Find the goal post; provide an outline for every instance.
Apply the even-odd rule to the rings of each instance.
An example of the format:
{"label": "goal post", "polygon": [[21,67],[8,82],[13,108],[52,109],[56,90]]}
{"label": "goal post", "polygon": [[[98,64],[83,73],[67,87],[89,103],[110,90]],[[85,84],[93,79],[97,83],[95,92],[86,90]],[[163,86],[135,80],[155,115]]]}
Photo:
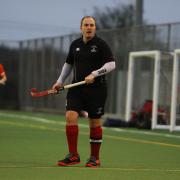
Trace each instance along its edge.
{"label": "goal post", "polygon": [[[172,64],[173,59],[171,53],[167,53],[156,50],[151,51],[145,51],[129,52],[129,61],[128,72],[127,85],[126,108],[125,118],[128,122],[131,118],[131,113],[133,112],[133,108],[137,108],[138,105],[142,103],[145,99],[149,99],[153,100],[152,114],[151,127],[153,129],[168,129],[170,128],[169,124],[163,124],[159,123],[159,105],[165,103],[164,107],[168,107],[168,113],[170,114],[171,94],[171,84],[172,70],[167,68],[169,68],[168,64]],[[143,60],[145,63],[145,68],[142,68]],[[137,63],[141,60],[141,64]],[[141,78],[137,81],[136,78]],[[140,87],[137,86],[139,83]],[[167,73],[166,70],[167,69]]]}
{"label": "goal post", "polygon": [[[157,114],[157,103],[158,89],[159,67],[159,63],[161,56],[161,55],[160,51],[141,51],[137,52],[130,52],[129,57],[128,75],[127,82],[127,88],[126,105],[126,121],[129,121],[131,117],[132,107],[132,99],[133,87],[134,75],[135,61],[139,60],[137,59],[139,58],[148,57],[152,60],[155,60],[154,78],[153,92],[153,111],[152,118],[155,120],[152,122],[156,122]],[[154,128],[155,124],[156,123],[152,123],[152,128]]]}
{"label": "goal post", "polygon": [[180,90],[180,79],[178,78],[180,73],[179,74],[180,68],[180,62],[179,64],[180,58],[180,49],[175,49],[174,52],[173,69],[173,73],[172,88],[172,93],[171,106],[171,110],[170,127],[170,131],[178,130],[179,132],[180,128],[180,96],[178,91]]}

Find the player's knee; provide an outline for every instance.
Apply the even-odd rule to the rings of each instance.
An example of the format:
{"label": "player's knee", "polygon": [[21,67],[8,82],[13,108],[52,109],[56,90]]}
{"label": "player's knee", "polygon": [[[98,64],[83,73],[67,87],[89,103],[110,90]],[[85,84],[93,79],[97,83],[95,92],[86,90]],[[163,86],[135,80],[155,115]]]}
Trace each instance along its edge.
{"label": "player's knee", "polygon": [[89,123],[90,128],[92,128],[101,127],[102,125],[101,119],[91,119],[90,118]]}
{"label": "player's knee", "polygon": [[67,111],[66,114],[66,121],[67,125],[77,125],[78,121],[78,116],[79,116],[77,112],[73,111]]}

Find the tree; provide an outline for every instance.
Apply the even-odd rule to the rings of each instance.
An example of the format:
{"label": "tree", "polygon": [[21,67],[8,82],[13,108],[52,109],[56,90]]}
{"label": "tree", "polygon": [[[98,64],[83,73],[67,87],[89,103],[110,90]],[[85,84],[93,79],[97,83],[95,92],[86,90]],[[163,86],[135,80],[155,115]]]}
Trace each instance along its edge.
{"label": "tree", "polygon": [[97,28],[98,30],[103,28],[105,29],[120,28],[130,26],[132,26],[134,22],[134,6],[130,4],[128,5],[120,5],[113,7],[104,7],[106,8],[102,10],[97,7],[94,7],[94,11],[93,16],[95,17],[96,21]]}

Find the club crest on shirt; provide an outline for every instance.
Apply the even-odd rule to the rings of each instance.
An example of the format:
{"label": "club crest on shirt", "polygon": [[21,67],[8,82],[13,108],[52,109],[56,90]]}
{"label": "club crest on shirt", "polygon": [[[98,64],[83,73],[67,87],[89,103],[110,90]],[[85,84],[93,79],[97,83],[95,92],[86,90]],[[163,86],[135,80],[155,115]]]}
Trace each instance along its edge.
{"label": "club crest on shirt", "polygon": [[90,51],[94,53],[95,52],[97,52],[97,46],[96,45],[92,45],[91,48],[91,50]]}
{"label": "club crest on shirt", "polygon": [[102,107],[98,107],[97,110],[96,114],[97,112],[97,114],[101,114],[103,109]]}

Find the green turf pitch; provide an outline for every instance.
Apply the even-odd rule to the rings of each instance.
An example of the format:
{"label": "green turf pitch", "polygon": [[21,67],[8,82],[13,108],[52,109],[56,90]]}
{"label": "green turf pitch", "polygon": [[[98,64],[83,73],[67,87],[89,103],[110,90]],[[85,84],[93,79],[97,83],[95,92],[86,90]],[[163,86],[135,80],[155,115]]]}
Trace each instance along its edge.
{"label": "green turf pitch", "polygon": [[84,166],[89,154],[89,135],[88,123],[86,119],[80,119],[79,148],[79,152],[81,156],[81,164],[71,167],[57,167],[56,164],[57,160],[63,158],[67,152],[66,138],[64,129],[65,125],[65,121],[63,116],[11,111],[0,111],[0,179],[5,180],[72,180],[102,180],[153,180],[161,179],[166,180],[180,180],[180,132],[170,133],[167,131],[145,131],[133,129],[118,129],[104,128],[104,133],[103,142],[101,150],[101,159],[102,167],[94,169],[84,167]]}

